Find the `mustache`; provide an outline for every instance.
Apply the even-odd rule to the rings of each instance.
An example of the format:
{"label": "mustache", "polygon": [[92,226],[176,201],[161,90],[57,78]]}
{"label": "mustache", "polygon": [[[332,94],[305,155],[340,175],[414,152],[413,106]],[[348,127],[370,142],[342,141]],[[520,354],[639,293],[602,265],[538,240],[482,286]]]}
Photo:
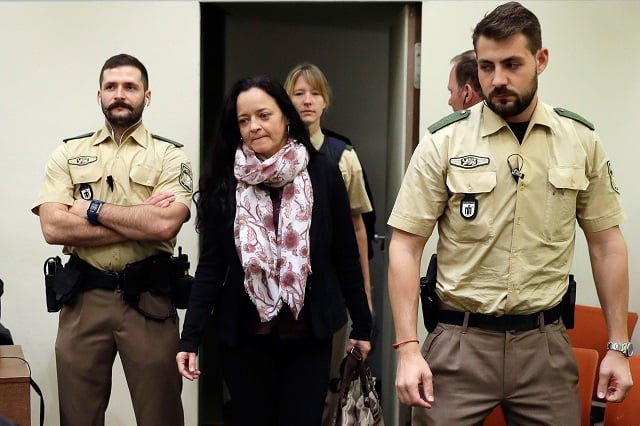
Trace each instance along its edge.
{"label": "mustache", "polygon": [[109,112],[110,111],[113,109],[120,107],[126,108],[130,110],[133,110],[133,107],[130,105],[122,101],[115,101],[115,102],[111,104],[108,108]]}
{"label": "mustache", "polygon": [[519,96],[514,92],[505,87],[498,87],[489,93],[489,97],[495,96],[508,95]]}

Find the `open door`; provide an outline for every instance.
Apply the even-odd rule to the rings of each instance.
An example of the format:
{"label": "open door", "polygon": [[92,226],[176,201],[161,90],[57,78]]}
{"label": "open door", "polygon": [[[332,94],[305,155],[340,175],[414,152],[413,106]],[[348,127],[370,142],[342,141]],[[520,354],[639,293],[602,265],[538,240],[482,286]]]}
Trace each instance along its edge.
{"label": "open door", "polygon": [[[224,91],[238,79],[249,75],[264,74],[282,82],[290,68],[301,62],[309,61],[319,66],[326,74],[334,94],[330,108],[323,116],[322,126],[350,137],[370,182],[377,217],[376,232],[380,237],[370,264],[378,338],[377,344],[370,358],[370,365],[381,386],[382,401],[387,424],[397,424],[397,411],[394,384],[395,374],[395,354],[388,352],[393,339],[393,327],[387,295],[386,219],[393,204],[413,144],[417,139],[417,90],[414,86],[415,76],[414,56],[415,40],[419,38],[420,3],[382,2],[308,2],[218,3],[201,3],[202,86],[203,90],[202,109],[203,153],[210,138]],[[219,368],[214,344],[207,344],[203,349],[200,362],[210,378],[200,386],[200,425],[224,424],[223,407],[224,395],[220,377],[215,373]]]}

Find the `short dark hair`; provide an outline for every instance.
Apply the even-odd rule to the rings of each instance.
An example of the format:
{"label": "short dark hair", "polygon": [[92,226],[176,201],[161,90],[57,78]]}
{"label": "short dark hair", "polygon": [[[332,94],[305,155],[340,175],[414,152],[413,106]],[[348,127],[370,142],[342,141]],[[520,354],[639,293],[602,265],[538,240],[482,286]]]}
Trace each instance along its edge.
{"label": "short dark hair", "polygon": [[455,75],[459,88],[466,84],[470,84],[476,93],[481,94],[482,92],[478,76],[478,68],[476,56],[474,50],[468,50],[461,53],[452,58],[451,63],[455,65]]}
{"label": "short dark hair", "polygon": [[146,67],[141,63],[138,59],[131,55],[122,53],[124,54],[115,55],[106,60],[100,72],[99,79],[99,84],[100,88],[102,87],[103,75],[105,70],[119,67],[124,66],[132,66],[140,70],[143,84],[145,92],[148,88],[148,75]]}
{"label": "short dark hair", "polygon": [[529,50],[535,55],[542,46],[541,27],[538,19],[532,12],[517,2],[513,1],[499,6],[485,16],[475,27],[472,38],[475,49],[478,38],[482,36],[494,40],[504,40],[518,34],[523,34],[527,40]]}
{"label": "short dark hair", "polygon": [[198,190],[194,196],[197,209],[196,229],[201,233],[207,226],[208,221],[212,216],[211,212],[214,208],[214,204],[223,209],[234,208],[236,199],[229,200],[225,199],[231,187],[235,187],[237,182],[234,176],[234,168],[235,154],[241,139],[237,111],[237,100],[240,94],[254,88],[261,89],[274,99],[280,110],[289,122],[288,135],[306,148],[311,158],[318,154],[310,140],[308,132],[294,105],[282,85],[265,76],[256,76],[244,78],[236,82],[230,89],[223,102],[218,124],[217,133],[207,157],[203,164]]}

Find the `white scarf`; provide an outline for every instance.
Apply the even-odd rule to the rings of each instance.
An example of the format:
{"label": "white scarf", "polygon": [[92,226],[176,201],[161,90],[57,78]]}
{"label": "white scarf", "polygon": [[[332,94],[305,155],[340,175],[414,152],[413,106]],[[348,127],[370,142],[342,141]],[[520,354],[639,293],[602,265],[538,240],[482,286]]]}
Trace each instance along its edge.
{"label": "white scarf", "polygon": [[[242,142],[235,154],[234,174],[238,181],[236,189],[236,213],[234,227],[235,244],[245,273],[245,289],[255,305],[262,321],[266,322],[276,317],[284,302],[289,306],[296,320],[303,306],[307,277],[311,272],[309,238],[313,200],[313,192],[307,167],[309,155],[305,147],[291,139],[272,157],[262,160]],[[273,208],[269,190],[263,187],[282,188],[277,233],[274,227]]]}

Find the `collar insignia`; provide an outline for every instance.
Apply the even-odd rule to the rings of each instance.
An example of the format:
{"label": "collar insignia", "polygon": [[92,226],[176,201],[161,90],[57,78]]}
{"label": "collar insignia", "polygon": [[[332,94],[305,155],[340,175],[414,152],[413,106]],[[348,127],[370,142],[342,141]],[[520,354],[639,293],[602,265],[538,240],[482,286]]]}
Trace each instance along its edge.
{"label": "collar insignia", "polygon": [[67,160],[69,165],[83,166],[93,162],[97,161],[97,156],[78,156],[80,157],[75,157]]}
{"label": "collar insignia", "polygon": [[451,165],[465,169],[469,169],[487,165],[490,163],[490,159],[487,157],[481,157],[473,155],[463,155],[465,156],[450,158],[449,162]]}

